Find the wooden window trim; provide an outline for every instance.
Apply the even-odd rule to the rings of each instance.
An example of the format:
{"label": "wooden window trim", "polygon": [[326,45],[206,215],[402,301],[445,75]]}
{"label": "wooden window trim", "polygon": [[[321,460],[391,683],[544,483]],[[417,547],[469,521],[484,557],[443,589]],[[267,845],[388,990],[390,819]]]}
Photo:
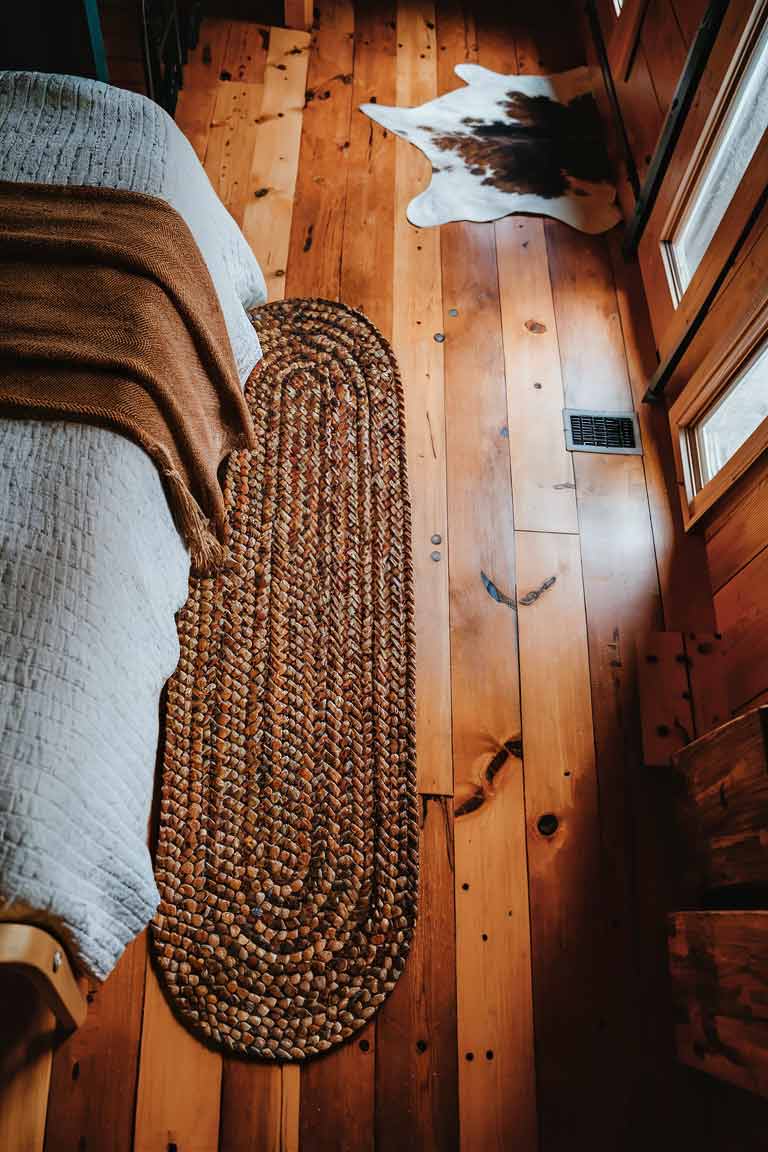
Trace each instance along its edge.
{"label": "wooden window trim", "polygon": [[[667,329],[660,353],[662,361],[675,349],[698,312],[718,274],[732,251],[744,226],[764,189],[768,164],[768,130],[763,136],[706,252],[681,298]],[[665,231],[666,236],[672,232],[686,203],[682,199]]]}
{"label": "wooden window trim", "polygon": [[731,0],[708,64],[669,165],[662,187],[640,243],[638,253],[656,341],[662,362],[675,350],[690,320],[707,294],[755,204],[760,193],[760,161],[765,164],[764,142],[755,155],[702,261],[676,307],[670,290],[662,244],[668,234],[673,213],[680,205],[681,189],[690,187],[689,177],[707,156],[701,139],[713,140],[718,95],[733,69],[734,58],[749,28],[759,29],[768,15],[768,0],[756,5],[750,0]]}
{"label": "wooden window trim", "polygon": [[639,41],[643,22],[650,0],[625,0],[621,12],[616,14],[611,3],[614,16],[614,23],[608,43],[608,56],[612,74],[616,82],[623,82],[628,79]]}
{"label": "wooden window trim", "polygon": [[768,340],[768,286],[742,320],[737,333],[725,332],[682,390],[669,412],[676,471],[685,529],[690,530],[732,487],[768,448],[768,417],[761,423],[714,477],[697,492],[695,488],[689,430],[735,378],[760,346]]}

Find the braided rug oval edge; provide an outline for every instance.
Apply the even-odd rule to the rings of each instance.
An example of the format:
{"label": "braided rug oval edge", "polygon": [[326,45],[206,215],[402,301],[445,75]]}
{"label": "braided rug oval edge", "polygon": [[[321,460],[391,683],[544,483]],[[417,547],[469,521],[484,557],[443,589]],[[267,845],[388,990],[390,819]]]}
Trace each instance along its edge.
{"label": "braided rug oval edge", "polygon": [[203,1039],[236,1055],[294,1061],[328,1050],[362,1027],[386,998],[404,967],[417,911],[419,822],[415,767],[414,637],[410,513],[406,467],[404,404],[398,369],[388,343],[363,315],[337,302],[296,300],[268,304],[251,313],[264,355],[245,390],[256,431],[257,448],[233,453],[227,464],[225,487],[231,567],[217,576],[191,579],[189,599],[178,617],[181,657],[167,691],[156,874],[161,900],[151,931],[161,983],[177,1015]]}

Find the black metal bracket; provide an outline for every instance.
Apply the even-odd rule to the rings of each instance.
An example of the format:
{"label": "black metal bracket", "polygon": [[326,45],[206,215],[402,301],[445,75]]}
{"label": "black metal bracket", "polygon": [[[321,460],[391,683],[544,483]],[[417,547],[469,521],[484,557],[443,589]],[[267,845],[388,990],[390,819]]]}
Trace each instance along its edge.
{"label": "black metal bracket", "polygon": [[623,253],[628,260],[634,256],[655,203],[688,112],[728,7],[729,0],[711,0],[689,50],[682,74],[679,79],[655,150],[642,187],[637,198],[633,217],[628,223],[623,245]]}
{"label": "black metal bracket", "polygon": [[595,0],[587,0],[586,11],[592,35],[597,51],[602,74],[615,122],[618,129],[625,157],[627,175],[636,200],[640,194],[640,181],[617,94],[598,15]]}
{"label": "black metal bracket", "polygon": [[177,0],[141,0],[141,19],[145,61],[145,72],[148,94],[150,98],[158,103],[173,116],[177,98],[183,79],[183,49]]}

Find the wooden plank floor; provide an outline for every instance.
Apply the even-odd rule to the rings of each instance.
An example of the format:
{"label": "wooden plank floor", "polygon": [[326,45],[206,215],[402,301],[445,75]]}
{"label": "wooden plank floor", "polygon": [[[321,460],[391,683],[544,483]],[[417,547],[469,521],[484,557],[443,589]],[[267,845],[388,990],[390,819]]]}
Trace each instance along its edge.
{"label": "wooden plank floor", "polygon": [[[696,618],[677,624],[670,572],[676,536],[662,513],[664,464],[654,446],[650,458],[569,457],[562,446],[562,406],[626,407],[641,388],[649,332],[633,272],[622,265],[613,238],[589,238],[532,217],[417,231],[405,218],[405,207],[430,176],[426,159],[357,112],[359,102],[418,103],[459,85],[452,67],[468,59],[505,72],[557,71],[584,59],[566,5],[549,0],[497,11],[489,0],[464,8],[459,0],[320,0],[313,36],[223,20],[207,21],[186,77],[177,117],[266,271],[271,297],[318,295],[362,308],[394,343],[406,387],[416,570],[419,776],[423,812],[421,903],[416,943],[404,976],[374,1022],[345,1047],[298,1070],[236,1062],[204,1048],[177,1023],[162,998],[141,938],[102,989],[92,989],[88,1024],[30,1071],[24,1099],[41,1101],[49,1077],[47,1119],[38,1102],[16,1147],[27,1152],[129,1152],[454,1152],[554,1152],[587,1146],[595,1152],[630,1152],[660,1128],[672,1140],[670,1115],[701,1094],[696,1082],[673,1080],[646,970],[659,962],[640,938],[632,797],[639,766],[633,643],[666,612],[666,627],[696,627]],[[518,607],[490,598],[480,573],[486,573]],[[694,604],[701,571],[688,578],[686,606]]]}

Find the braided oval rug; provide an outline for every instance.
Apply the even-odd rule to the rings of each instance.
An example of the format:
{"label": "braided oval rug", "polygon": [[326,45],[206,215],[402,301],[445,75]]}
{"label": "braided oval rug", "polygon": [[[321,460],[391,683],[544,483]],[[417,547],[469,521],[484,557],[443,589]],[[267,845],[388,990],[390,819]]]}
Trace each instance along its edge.
{"label": "braided oval rug", "polygon": [[405,962],[415,922],[418,881],[418,811],[415,776],[412,578],[402,390],[395,361],[386,341],[362,315],[334,302],[302,300],[266,305],[251,315],[265,356],[245,391],[259,447],[231,455],[225,482],[231,567],[216,577],[191,579],[189,599],[178,617],[181,659],[168,688],[156,872],[162,902],[153,925],[153,948],[165,990],[182,1021],[204,1038],[237,1054],[282,1060],[302,1059],[341,1042],[367,1021],[392,989]]}

